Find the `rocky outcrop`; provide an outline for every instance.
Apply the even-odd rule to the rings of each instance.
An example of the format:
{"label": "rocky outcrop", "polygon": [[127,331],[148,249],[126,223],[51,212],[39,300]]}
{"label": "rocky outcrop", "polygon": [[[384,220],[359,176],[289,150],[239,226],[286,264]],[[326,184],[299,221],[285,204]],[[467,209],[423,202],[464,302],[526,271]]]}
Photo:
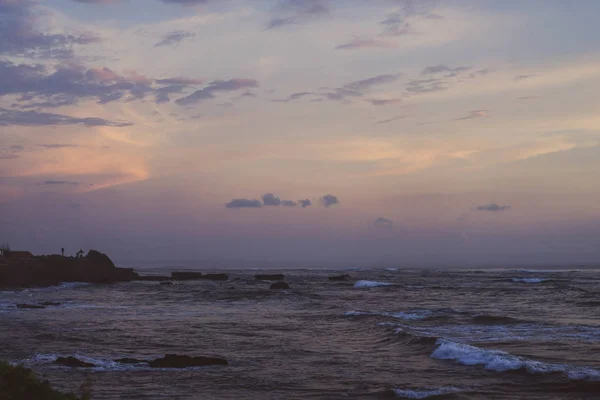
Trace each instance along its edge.
{"label": "rocky outcrop", "polygon": [[59,255],[39,256],[32,258],[9,258],[9,264],[0,269],[0,288],[6,288],[41,287],[57,285],[62,282],[114,283],[124,281],[131,281],[139,279],[139,275],[129,268],[117,268],[108,256],[95,250],[90,250],[85,257],[64,257]]}
{"label": "rocky outcrop", "polygon": [[259,280],[268,281],[282,281],[285,279],[285,275],[281,274],[257,274],[259,275],[255,275],[255,279]]}
{"label": "rocky outcrop", "polygon": [[277,290],[290,289],[289,285],[285,282],[277,282],[272,284],[271,283],[270,289]]}
{"label": "rocky outcrop", "polygon": [[74,357],[59,357],[55,362],[55,364],[68,367],[77,368],[87,368],[96,366],[94,364],[85,362],[78,359]]}
{"label": "rocky outcrop", "polygon": [[228,275],[223,273],[217,273],[215,274],[203,274],[201,278],[202,279],[220,281],[227,281],[228,279]]}
{"label": "rocky outcrop", "polygon": [[328,278],[329,281],[345,281],[350,278],[350,275],[346,274],[342,275],[330,276]]}
{"label": "rocky outcrop", "polygon": [[[48,381],[38,379],[32,370],[21,366],[14,366],[0,360],[0,399],[6,400],[13,399],[22,399],[67,400],[78,400],[79,398],[72,394],[64,394],[52,389]],[[84,398],[90,398],[85,395]]]}
{"label": "rocky outcrop", "polygon": [[168,281],[172,278],[168,276],[154,275],[141,275],[143,276],[139,276],[136,280],[141,281],[146,281],[159,282]]}
{"label": "rocky outcrop", "polygon": [[228,365],[228,361],[222,358],[210,357],[194,357],[183,355],[167,354],[165,357],[156,359],[149,362],[149,366],[153,368],[177,368],[198,367],[216,365]]}

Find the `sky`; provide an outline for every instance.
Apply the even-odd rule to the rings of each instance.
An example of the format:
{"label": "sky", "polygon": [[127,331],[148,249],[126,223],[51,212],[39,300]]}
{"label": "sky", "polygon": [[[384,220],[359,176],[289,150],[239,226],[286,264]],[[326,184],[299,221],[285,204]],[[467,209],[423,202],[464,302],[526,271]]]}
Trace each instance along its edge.
{"label": "sky", "polygon": [[79,248],[104,250],[121,264],[136,265],[164,260],[243,265],[319,266],[348,265],[452,266],[600,263],[600,37],[598,1],[507,0],[0,0],[0,242],[38,253],[75,253]]}

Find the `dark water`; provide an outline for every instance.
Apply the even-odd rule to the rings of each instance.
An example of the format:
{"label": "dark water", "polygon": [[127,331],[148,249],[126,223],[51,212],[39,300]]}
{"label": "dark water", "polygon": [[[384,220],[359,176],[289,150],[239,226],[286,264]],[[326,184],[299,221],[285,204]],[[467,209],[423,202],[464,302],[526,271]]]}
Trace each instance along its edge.
{"label": "dark water", "polygon": [[[297,270],[284,272],[292,290],[270,291],[266,283],[255,281],[251,275],[259,271],[231,272],[229,282],[196,281],[163,286],[145,281],[105,286],[73,285],[16,292],[0,292],[0,358],[29,365],[61,390],[76,390],[87,377],[92,383],[93,399],[379,399],[412,398],[475,399],[600,399],[600,271],[531,271],[505,270],[483,271],[385,270],[349,271],[353,282],[328,282],[331,271]],[[141,366],[120,364],[110,361],[122,357],[152,359],[167,353],[227,357],[231,365],[179,370],[154,370]],[[68,369],[51,364],[56,357],[72,355],[99,365],[92,369]],[[15,309],[14,303],[57,301],[63,305],[39,310]],[[356,288],[354,282],[360,280],[392,283],[388,286]]]}

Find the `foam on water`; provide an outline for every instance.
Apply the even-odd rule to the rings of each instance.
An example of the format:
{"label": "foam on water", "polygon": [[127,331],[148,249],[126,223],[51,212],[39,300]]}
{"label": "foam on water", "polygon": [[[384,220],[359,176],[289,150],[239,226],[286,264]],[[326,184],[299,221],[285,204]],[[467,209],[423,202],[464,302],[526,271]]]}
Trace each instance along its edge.
{"label": "foam on water", "polygon": [[361,281],[357,281],[354,285],[355,288],[369,288],[373,287],[392,286],[393,284],[394,283],[382,282],[374,281],[360,280]]}
{"label": "foam on water", "polygon": [[527,283],[533,284],[536,283],[541,283],[549,280],[550,279],[538,278],[512,278],[513,283],[514,282]]}
{"label": "foam on water", "polygon": [[532,374],[557,373],[565,373],[570,379],[577,380],[581,380],[600,381],[600,372],[591,368],[572,366],[564,364],[555,364],[532,360],[521,357],[499,350],[482,349],[471,345],[449,341],[444,339],[438,339],[436,343],[436,348],[431,355],[431,358],[443,360],[453,360],[461,364],[470,366],[477,365],[483,365],[486,369],[501,372],[513,370],[523,370]]}
{"label": "foam on water", "polygon": [[424,399],[435,396],[439,396],[452,393],[460,392],[461,390],[457,388],[451,387],[446,387],[432,390],[421,390],[395,389],[393,390],[395,395],[399,398],[416,399]]}
{"label": "foam on water", "polygon": [[[76,353],[71,356],[76,358],[84,362],[94,364],[94,367],[84,368],[81,369],[100,372],[107,371],[155,371],[176,370],[176,368],[152,368],[143,360],[139,363],[135,364],[125,363],[120,363],[113,360],[87,356]],[[23,365],[30,367],[38,365],[49,365],[54,364],[59,357],[67,357],[62,355],[52,354],[36,354],[35,356],[21,361]],[[197,370],[205,368],[203,367],[190,367],[186,368],[182,368],[182,370]],[[56,368],[73,369],[70,367],[56,365]],[[114,357],[118,359],[122,357]]]}

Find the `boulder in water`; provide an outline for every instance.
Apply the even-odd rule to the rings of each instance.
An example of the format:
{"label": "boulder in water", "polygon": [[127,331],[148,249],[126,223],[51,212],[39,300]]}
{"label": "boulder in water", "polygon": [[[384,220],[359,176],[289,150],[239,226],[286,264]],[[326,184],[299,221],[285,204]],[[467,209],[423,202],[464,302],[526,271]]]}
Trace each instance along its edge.
{"label": "boulder in water", "polygon": [[290,286],[285,282],[276,282],[272,284],[271,283],[270,289],[276,290],[283,289],[290,289]]}
{"label": "boulder in water", "polygon": [[329,281],[345,281],[350,278],[350,275],[346,274],[342,275],[330,276],[328,278]]}
{"label": "boulder in water", "polygon": [[62,304],[59,302],[53,302],[47,301],[40,304],[43,306],[59,306]]}
{"label": "boulder in water", "polygon": [[227,281],[228,279],[228,275],[223,273],[218,273],[214,274],[203,274],[201,277],[201,279],[211,280],[220,281]]}
{"label": "boulder in water", "polygon": [[210,357],[194,357],[183,355],[167,354],[165,357],[153,360],[149,362],[150,367],[155,368],[179,368],[196,367],[216,365],[228,365],[228,361],[222,358]]}
{"label": "boulder in water", "polygon": [[59,357],[54,363],[63,366],[77,368],[87,368],[96,366],[94,364],[85,362],[78,359],[70,356],[71,357]]}
{"label": "boulder in water", "polygon": [[17,304],[16,307],[20,309],[43,309],[46,307],[42,305],[23,304]]}
{"label": "boulder in water", "polygon": [[259,274],[254,276],[257,280],[272,281],[282,281],[285,277],[285,275],[281,274]]}

